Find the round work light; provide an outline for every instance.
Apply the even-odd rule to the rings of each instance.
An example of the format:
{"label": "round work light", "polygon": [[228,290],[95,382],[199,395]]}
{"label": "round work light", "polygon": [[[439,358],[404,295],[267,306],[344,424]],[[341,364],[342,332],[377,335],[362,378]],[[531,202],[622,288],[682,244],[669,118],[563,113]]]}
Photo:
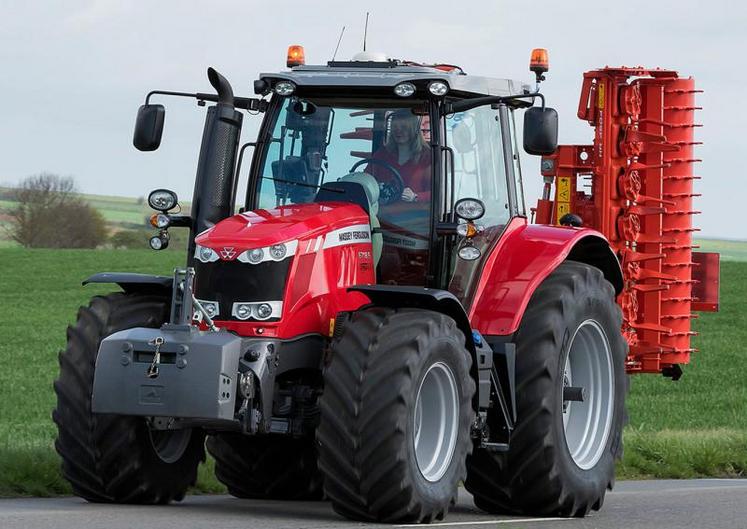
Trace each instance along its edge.
{"label": "round work light", "polygon": [[412,96],[415,92],[416,88],[414,84],[410,82],[404,82],[397,84],[394,88],[394,93],[401,97],[408,97]]}
{"label": "round work light", "polygon": [[465,220],[472,221],[481,218],[485,213],[485,207],[481,200],[470,198],[464,198],[457,201],[455,205],[455,212],[457,216]]}
{"label": "round work light", "polygon": [[164,189],[158,189],[151,192],[148,197],[148,203],[151,208],[163,212],[168,211],[176,207],[178,200],[176,193],[170,190]]}
{"label": "round work light", "polygon": [[430,93],[436,96],[443,96],[447,94],[449,90],[448,86],[445,82],[441,81],[434,81],[429,84],[428,89]]}
{"label": "round work light", "polygon": [[289,81],[280,81],[274,86],[274,90],[277,95],[285,97],[293,94],[295,90],[295,84]]}

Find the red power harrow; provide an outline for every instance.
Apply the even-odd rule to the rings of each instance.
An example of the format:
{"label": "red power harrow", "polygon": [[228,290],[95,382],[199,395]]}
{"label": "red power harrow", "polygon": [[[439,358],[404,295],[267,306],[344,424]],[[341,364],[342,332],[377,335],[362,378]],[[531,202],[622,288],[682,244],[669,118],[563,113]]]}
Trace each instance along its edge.
{"label": "red power harrow", "polygon": [[[676,379],[682,373],[678,365],[688,363],[693,349],[691,345],[693,311],[716,311],[718,307],[719,254],[694,252],[692,217],[700,212],[693,210],[693,186],[695,165],[701,161],[694,156],[694,130],[702,125],[695,123],[695,95],[698,91],[692,78],[681,78],[676,71],[622,67],[585,72],[577,116],[595,128],[593,145],[561,145],[553,155],[543,157],[541,169],[545,184],[543,195],[534,211],[537,223],[556,224],[569,212],[580,216],[585,226],[592,227],[603,233],[617,253],[623,268],[625,287],[618,300],[624,315],[623,332],[630,346],[627,368],[629,372],[661,372]],[[579,181],[587,190],[578,191]]]}

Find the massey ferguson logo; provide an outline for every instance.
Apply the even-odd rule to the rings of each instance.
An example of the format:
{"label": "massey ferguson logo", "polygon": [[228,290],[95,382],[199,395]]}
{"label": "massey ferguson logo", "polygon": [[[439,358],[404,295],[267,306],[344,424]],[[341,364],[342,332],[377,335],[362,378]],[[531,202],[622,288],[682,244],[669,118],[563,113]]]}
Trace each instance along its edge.
{"label": "massey ferguson logo", "polygon": [[234,247],[224,247],[220,252],[221,257],[225,260],[229,260],[234,258],[236,254],[236,252]]}

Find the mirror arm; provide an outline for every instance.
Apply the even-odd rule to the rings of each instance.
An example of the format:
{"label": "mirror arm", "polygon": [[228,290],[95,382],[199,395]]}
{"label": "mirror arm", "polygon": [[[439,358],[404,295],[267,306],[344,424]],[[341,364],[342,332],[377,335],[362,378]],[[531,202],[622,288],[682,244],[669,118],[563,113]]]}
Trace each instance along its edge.
{"label": "mirror arm", "polygon": [[442,107],[442,114],[446,115],[458,112],[462,112],[479,106],[503,104],[510,101],[520,101],[524,99],[531,98],[531,105],[537,97],[541,100],[541,107],[545,109],[545,100],[544,95],[539,92],[532,92],[532,93],[512,95],[513,96],[494,96],[480,97],[462,100],[452,103],[445,103]]}
{"label": "mirror arm", "polygon": [[197,94],[183,92],[167,91],[157,90],[153,90],[146,95],[145,101],[145,105],[150,105],[150,98],[154,95],[163,95],[185,97],[196,97]]}
{"label": "mirror arm", "polygon": [[[147,94],[144,104],[148,105],[152,96],[157,95],[161,95],[193,98],[198,100],[198,105],[203,106],[205,101],[215,102],[219,102],[219,96],[216,94],[179,92],[174,91],[154,90]],[[265,100],[256,98],[234,97],[234,107],[249,111],[265,112],[267,108],[268,104]]]}
{"label": "mirror arm", "polygon": [[439,236],[443,236],[456,235],[457,231],[458,222],[438,222],[436,225],[436,232]]}
{"label": "mirror arm", "polygon": [[170,221],[169,227],[192,227],[192,219],[190,215],[185,215],[167,214]]}

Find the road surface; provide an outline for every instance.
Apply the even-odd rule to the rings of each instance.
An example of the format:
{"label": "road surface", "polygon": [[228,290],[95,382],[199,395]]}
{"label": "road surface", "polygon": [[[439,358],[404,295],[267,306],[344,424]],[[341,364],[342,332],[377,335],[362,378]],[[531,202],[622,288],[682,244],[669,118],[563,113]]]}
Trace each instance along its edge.
{"label": "road surface", "polygon": [[[376,525],[351,522],[336,515],[328,502],[271,502],[236,499],[228,496],[189,496],[182,502],[166,506],[121,506],[89,504],[77,498],[34,499],[0,499],[0,528],[5,529],[133,529],[141,527],[151,529],[234,529],[298,528],[311,529],[346,527],[366,528]],[[458,503],[447,516],[446,520],[426,527],[465,529],[505,528],[548,529],[556,527],[564,529],[651,528],[662,529],[690,527],[701,529],[747,529],[747,480],[715,480],[619,482],[614,491],[608,494],[602,511],[581,519],[533,518],[496,516],[483,513],[475,508],[469,495],[462,488]],[[386,526],[402,528],[411,526]]]}

